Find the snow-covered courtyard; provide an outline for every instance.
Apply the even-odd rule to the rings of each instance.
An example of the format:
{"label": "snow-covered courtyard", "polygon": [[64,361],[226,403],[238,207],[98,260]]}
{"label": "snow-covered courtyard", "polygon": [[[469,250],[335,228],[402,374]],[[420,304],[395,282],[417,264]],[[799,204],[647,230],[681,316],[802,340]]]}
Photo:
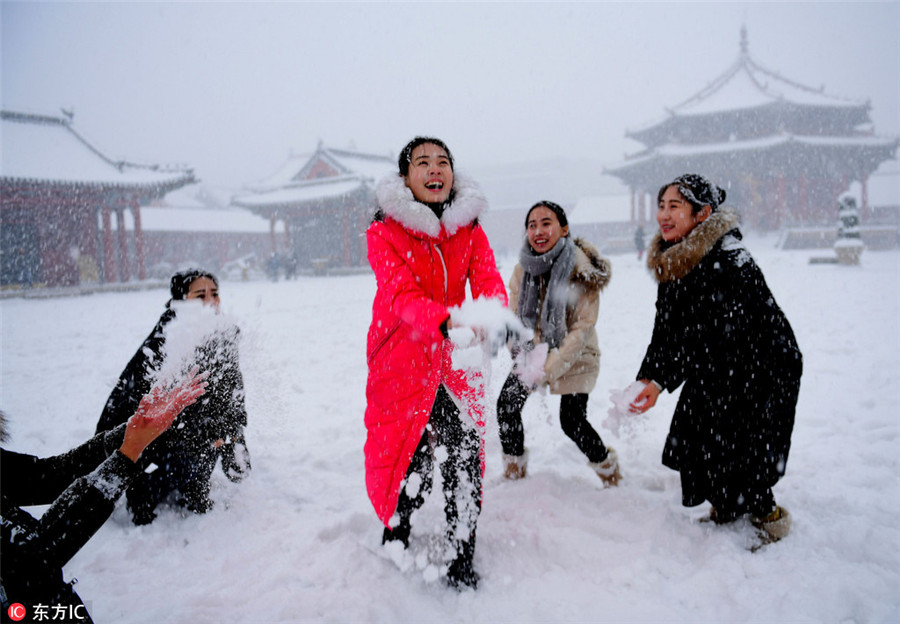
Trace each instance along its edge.
{"label": "snow-covered courtyard", "polygon": [[[589,403],[589,419],[619,454],[624,480],[620,487],[606,490],[558,425],[558,396],[534,395],[525,407],[526,442],[532,456],[526,480],[504,481],[493,404],[511,363],[505,350],[493,361],[483,511],[479,523],[476,566],[482,578],[479,590],[459,593],[429,581],[416,562],[403,572],[382,552],[380,524],[366,497],[363,462],[367,330],[375,284],[372,274],[275,282],[222,282],[223,311],[238,319],[243,331],[242,360],[250,422],[246,433],[254,470],[244,483],[233,484],[217,471],[213,494],[217,506],[207,515],[186,517],[166,509],[151,526],[133,527],[122,502],[112,518],[65,568],[98,623],[227,622],[900,622],[900,251],[864,253],[861,266],[809,265],[809,258],[832,252],[778,252],[773,236],[746,240],[794,329],[804,357],[804,372],[788,471],[774,492],[795,518],[789,538],[751,554],[749,524],[720,527],[698,522],[709,507],[682,508],[678,475],[662,466],[659,458],[677,396],[664,394],[654,411],[633,420],[616,435],[601,427],[610,406],[610,393],[632,382],[651,334],[656,286],[634,255],[612,257],[613,277],[600,302],[601,375]],[[2,300],[2,408],[11,419],[10,449],[42,455],[60,453],[90,437],[112,385],[163,309],[169,293],[159,290],[47,299]],[[441,530],[442,510],[427,503],[414,527],[413,552]],[[512,272],[514,258],[499,258],[504,278]]]}

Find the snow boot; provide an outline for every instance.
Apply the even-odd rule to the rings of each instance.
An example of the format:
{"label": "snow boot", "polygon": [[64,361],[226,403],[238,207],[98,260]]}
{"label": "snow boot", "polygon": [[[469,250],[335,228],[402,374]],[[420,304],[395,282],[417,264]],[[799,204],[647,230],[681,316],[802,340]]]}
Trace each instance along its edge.
{"label": "snow boot", "polygon": [[710,511],[708,516],[700,518],[699,522],[703,523],[712,522],[718,525],[722,525],[729,524],[733,523],[737,518],[736,517],[726,518],[721,517],[714,506],[710,506]]}
{"label": "snow boot", "polygon": [[411,530],[409,522],[401,522],[398,525],[392,529],[387,527],[384,528],[382,539],[382,544],[385,545],[392,542],[397,542],[402,543],[404,549],[408,549]]}
{"label": "snow boot", "polygon": [[589,462],[589,466],[594,470],[603,482],[605,487],[613,487],[618,485],[621,475],[616,451],[611,447],[607,447],[608,453],[606,459],[598,463]]}
{"label": "snow boot", "polygon": [[457,550],[457,556],[449,565],[446,575],[446,583],[458,591],[462,591],[467,588],[476,589],[479,581],[480,577],[474,570],[473,564],[475,539],[474,536],[468,540],[459,543]]}
{"label": "snow boot", "polygon": [[761,545],[776,542],[787,536],[790,530],[792,522],[791,516],[787,510],[780,506],[776,506],[776,510],[764,517],[751,517],[751,524],[758,529],[758,534],[761,540]]}
{"label": "snow boot", "polygon": [[505,478],[509,480],[517,480],[526,477],[528,458],[528,449],[526,448],[523,454],[519,456],[503,454],[504,472]]}

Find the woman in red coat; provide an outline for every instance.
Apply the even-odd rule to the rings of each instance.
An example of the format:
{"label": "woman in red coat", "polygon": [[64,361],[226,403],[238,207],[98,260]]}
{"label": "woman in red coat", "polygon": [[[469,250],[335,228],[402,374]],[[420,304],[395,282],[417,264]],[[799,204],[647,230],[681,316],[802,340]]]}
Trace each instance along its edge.
{"label": "woman in red coat", "polygon": [[378,211],[367,233],[368,259],[376,275],[377,286],[367,344],[368,367],[366,425],[368,434],[365,447],[367,492],[379,517],[385,525],[384,542],[398,542],[408,548],[411,514],[422,505],[431,488],[433,464],[436,460],[442,473],[449,551],[446,581],[458,588],[476,586],[478,578],[472,567],[476,524],[480,509],[484,451],[483,382],[480,373],[453,369],[451,358],[453,347],[447,335],[452,326],[449,309],[465,302],[467,282],[473,297],[497,298],[506,306],[507,296],[486,236],[477,220],[488,204],[477,186],[454,171],[450,150],[439,139],[418,137],[401,150],[398,174],[385,177],[377,186]]}

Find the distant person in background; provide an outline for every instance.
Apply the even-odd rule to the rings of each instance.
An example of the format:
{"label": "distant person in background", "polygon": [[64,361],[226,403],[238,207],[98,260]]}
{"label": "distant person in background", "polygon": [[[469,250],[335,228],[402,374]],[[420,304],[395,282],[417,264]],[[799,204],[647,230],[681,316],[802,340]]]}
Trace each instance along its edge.
{"label": "distant person in background", "polygon": [[[247,474],[251,465],[243,431],[247,423],[243,381],[238,359],[238,327],[229,325],[203,337],[194,354],[194,361],[209,372],[208,392],[203,401],[189,408],[172,431],[161,436],[145,453],[146,458],[158,467],[152,472],[140,475],[128,490],[126,498],[133,522],[139,526],[154,521],[156,506],[174,493],[174,503],[196,513],[204,513],[211,508],[210,479],[217,462],[221,458],[223,472],[230,480],[238,482]],[[170,286],[171,298],[155,327],[127,365],[106,403],[97,427],[97,432],[109,430],[124,422],[151,385],[154,377],[164,364],[168,336],[181,306],[197,305],[212,306],[218,311],[219,301],[218,281],[213,274],[199,269],[190,269],[173,274]]]}
{"label": "distant person in background", "polygon": [[455,588],[476,587],[479,578],[473,567],[477,520],[481,507],[481,481],[483,469],[483,386],[464,371],[454,369],[451,358],[454,348],[447,334],[453,327],[449,309],[465,302],[467,284],[474,298],[496,298],[506,305],[506,294],[490,245],[477,218],[488,208],[485,197],[473,182],[456,173],[449,149],[440,139],[417,137],[406,145],[399,157],[399,171],[382,179],[375,189],[379,207],[367,232],[368,256],[377,284],[367,344],[368,376],[365,422],[368,434],[365,449],[367,491],[378,516],[384,524],[383,542],[409,547],[412,513],[422,505],[431,487],[435,462],[443,475],[447,542],[450,550],[445,580]]}
{"label": "distant person in background", "polygon": [[644,252],[646,248],[645,239],[645,234],[643,228],[639,225],[635,231],[634,240],[637,252],[637,257],[639,261],[642,259]]}
{"label": "distant person in background", "polygon": [[656,315],[651,341],[637,376],[646,385],[630,407],[641,414],[654,406],[662,389],[672,392],[683,384],[663,453],[663,464],[680,472],[684,506],[691,507],[708,500],[712,505],[709,519],[721,525],[748,514],[765,544],[786,536],[792,522],[786,509],[777,505],[771,489],[785,473],[802,369],[802,358],[793,331],[770,291],[761,272],[743,243],[736,211],[722,205],[727,193],[702,176],[687,173],[659,189],[657,219],[660,229],[649,246],[648,265],[658,284]]}
{"label": "distant person in background", "polygon": [[497,416],[504,463],[504,475],[508,480],[526,477],[528,452],[524,445],[522,411],[528,397],[537,386],[547,385],[551,393],[560,395],[560,424],[565,434],[576,444],[605,485],[616,486],[621,476],[616,451],[605,446],[600,436],[587,420],[588,397],[599,375],[600,352],[596,330],[600,293],[611,277],[611,264],[585,239],[572,239],[565,211],[555,202],[541,201],[530,208],[525,219],[525,239],[509,284],[510,306],[525,326],[535,331],[534,339],[525,345],[513,344],[514,357],[520,349],[535,352],[538,345],[544,346],[546,357],[537,362],[541,367],[534,379],[521,379],[535,373],[520,370],[520,364],[515,364],[500,393],[497,404]]}
{"label": "distant person in background", "polygon": [[[138,460],[147,446],[168,428],[181,411],[195,402],[206,390],[205,374],[198,375],[195,367],[183,380],[169,389],[155,387],[139,400],[136,409],[126,422],[111,430],[97,435],[80,446],[61,455],[43,458],[0,449],[0,478],[2,541],[2,557],[0,561],[4,623],[24,614],[29,622],[42,619],[34,608],[42,604],[47,611],[45,621],[57,620],[56,606],[66,607],[65,621],[91,622],[90,616],[71,583],[64,582],[62,568],[108,519],[124,489],[142,474],[143,462],[139,465]],[[51,505],[38,520],[20,507],[46,504]],[[0,412],[0,441],[5,441],[5,418]]]}

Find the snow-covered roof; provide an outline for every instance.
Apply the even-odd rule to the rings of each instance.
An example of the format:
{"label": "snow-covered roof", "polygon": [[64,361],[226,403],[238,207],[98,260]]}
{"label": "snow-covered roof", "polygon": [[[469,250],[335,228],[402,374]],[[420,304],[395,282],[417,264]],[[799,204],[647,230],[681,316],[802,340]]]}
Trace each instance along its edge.
{"label": "snow-covered roof", "polygon": [[373,155],[329,148],[328,152],[349,170],[375,182],[392,173],[397,173],[397,160],[388,156]]}
{"label": "snow-covered roof", "polygon": [[625,162],[607,169],[606,172],[614,174],[618,171],[630,168],[634,164],[651,160],[657,157],[680,157],[762,150],[790,144],[803,145],[813,147],[844,147],[897,149],[898,139],[869,136],[839,137],[805,136],[786,134],[749,140],[685,145],[681,144],[668,144],[657,147]]}
{"label": "snow-covered roof", "polygon": [[857,109],[856,115],[867,118],[868,102],[826,94],[823,88],[810,87],[782,76],[777,72],[767,69],[750,56],[745,28],[741,29],[741,51],[737,58],[725,71],[697,93],[673,107],[667,109],[668,116],[662,120],[651,123],[625,134],[644,142],[652,137],[654,129],[678,117],[696,117],[755,109],[775,105],[791,105],[801,108],[836,109],[847,111]]}
{"label": "snow-covered roof", "polygon": [[194,182],[192,170],[185,168],[167,168],[156,165],[140,165],[123,161],[116,161],[106,156],[75,131],[69,119],[42,115],[2,111],[0,115],[0,175],[4,179],[93,186],[132,187],[177,187]]}
{"label": "snow-covered roof", "polygon": [[313,154],[292,154],[274,173],[258,183],[251,185],[251,189],[264,192],[307,180],[307,175],[317,162],[323,161],[336,171],[338,177],[354,174],[358,177],[376,181],[397,170],[396,160],[389,156],[376,155],[324,146],[321,142]]}
{"label": "snow-covered roof", "polygon": [[[140,209],[141,219],[141,227],[144,232],[193,232],[216,233],[270,233],[269,220],[242,209],[175,208],[144,207]],[[125,225],[128,230],[134,230],[134,223],[131,211],[125,211]]]}
{"label": "snow-covered roof", "polygon": [[232,199],[232,205],[251,208],[280,206],[304,203],[318,200],[339,198],[356,192],[365,185],[365,181],[354,175],[335,178],[323,178],[295,184],[267,192],[253,193],[237,196]]}

